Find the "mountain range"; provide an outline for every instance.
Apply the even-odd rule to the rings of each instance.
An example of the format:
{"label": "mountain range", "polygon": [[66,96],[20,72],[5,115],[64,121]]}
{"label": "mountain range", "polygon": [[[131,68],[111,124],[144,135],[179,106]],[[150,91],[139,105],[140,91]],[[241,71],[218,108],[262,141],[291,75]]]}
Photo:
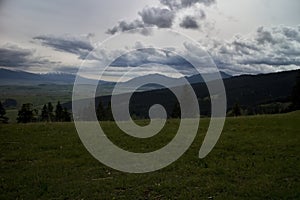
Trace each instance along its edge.
{"label": "mountain range", "polygon": [[[0,68],[0,85],[32,85],[45,84],[68,85],[73,84],[75,80],[76,76],[75,74],[59,73],[60,72],[41,74],[31,73],[23,71],[17,70],[19,71],[7,70],[9,69]],[[159,74],[151,74],[135,78],[121,84],[129,86],[134,86],[137,82],[144,81],[153,81],[158,80],[163,78],[165,80],[173,86],[177,86],[176,83],[177,81],[183,78],[173,78],[169,77]],[[202,76],[198,74],[199,75],[194,75],[185,77],[191,84],[204,82]],[[86,78],[80,77],[82,81],[86,84],[91,84],[95,82],[95,80]],[[216,76],[215,72],[209,74],[205,74],[209,80],[214,80]],[[151,85],[144,88],[145,90],[152,89],[157,89],[161,87],[157,85]],[[112,85],[116,84],[115,82],[99,81],[100,84],[108,85]],[[221,75],[223,79],[230,78],[231,76],[221,71]]]}
{"label": "mountain range", "polygon": [[[251,112],[260,106],[275,105],[275,108],[271,109],[277,109],[276,105],[282,105],[280,109],[289,105],[290,100],[293,89],[296,84],[296,79],[300,74],[300,70],[294,70],[292,71],[287,71],[267,74],[249,75],[242,75],[224,79],[224,85],[226,90],[227,102],[227,108],[230,109],[237,103],[243,108]],[[130,100],[130,113],[142,118],[147,118],[150,107],[155,104],[161,104],[166,110],[168,115],[170,115],[177,100],[173,93],[167,88],[137,92],[133,94]],[[201,115],[209,116],[211,108],[210,97],[206,84],[202,82],[192,84],[199,103]],[[103,105],[108,105],[111,100],[111,95],[101,96],[96,98],[96,106],[101,101]],[[72,102],[67,102],[64,106],[71,110]],[[83,100],[87,102],[82,105],[88,105],[89,99]],[[178,87],[184,87],[183,85]]]}
{"label": "mountain range", "polygon": [[[19,70],[17,71],[10,70],[2,68],[0,68],[0,85],[33,85],[46,84],[67,85],[73,84],[75,80],[76,76],[76,75],[72,74],[62,73],[57,72],[51,73],[41,74],[31,73]],[[94,81],[90,79],[88,79],[81,77],[84,82],[88,84],[89,83],[93,83]],[[103,81],[100,82],[103,83],[107,83],[109,82]]]}

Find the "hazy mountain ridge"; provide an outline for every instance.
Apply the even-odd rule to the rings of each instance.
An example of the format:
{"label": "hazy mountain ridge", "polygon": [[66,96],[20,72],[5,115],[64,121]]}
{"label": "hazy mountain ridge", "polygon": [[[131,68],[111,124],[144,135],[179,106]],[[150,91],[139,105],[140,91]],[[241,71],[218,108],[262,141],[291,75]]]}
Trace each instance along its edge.
{"label": "hazy mountain ridge", "polygon": [[[0,85],[29,85],[46,84],[50,84],[67,85],[74,84],[74,83],[76,76],[75,74],[62,73],[58,72],[49,73],[43,74],[39,74],[31,73],[19,70],[18,71],[14,71],[6,69],[0,68]],[[94,80],[81,77],[81,80],[86,84],[90,84],[95,82]],[[101,83],[109,83],[111,82],[101,81]]]}
{"label": "hazy mountain ridge", "polygon": [[[20,70],[16,71],[0,68],[0,85],[26,85],[49,84],[54,84],[65,85],[74,84],[76,76],[75,74],[72,74],[56,72],[43,74],[38,74],[26,72]],[[123,83],[120,84],[125,85],[129,87],[134,87],[136,83],[144,81],[149,82],[161,79],[163,79],[172,86],[179,86],[175,83],[181,81],[180,79],[186,78],[191,84],[205,82],[200,74],[179,78],[174,78],[170,77],[160,74],[151,74],[147,75],[134,78]],[[82,82],[86,84],[94,84],[96,80],[80,77]],[[204,74],[210,80],[216,80],[216,74],[214,73]],[[156,84],[153,84],[143,89],[147,90],[152,89],[157,89],[162,88]],[[221,71],[221,75],[223,79],[229,78],[232,76]],[[116,82],[100,81],[98,82],[102,84],[107,84],[114,85]]]}
{"label": "hazy mountain ridge", "polygon": [[[228,78],[224,80],[224,85],[226,90],[227,102],[227,108],[231,108],[235,103],[239,103],[243,108],[252,108],[258,105],[275,102],[288,102],[290,98],[293,88],[296,83],[296,78],[299,74],[300,70],[293,70],[267,74],[251,75],[244,75]],[[148,112],[150,107],[155,104],[160,104],[164,106],[168,114],[172,112],[176,99],[173,93],[168,89],[160,89],[156,90],[139,92],[134,93],[131,99],[130,110],[136,115],[144,117],[148,116]],[[211,106],[209,98],[209,93],[205,83],[197,83],[192,85],[199,102],[201,115],[210,115]],[[101,100],[106,105],[110,100],[111,96],[96,97],[96,104]],[[71,109],[71,102],[64,105]]]}

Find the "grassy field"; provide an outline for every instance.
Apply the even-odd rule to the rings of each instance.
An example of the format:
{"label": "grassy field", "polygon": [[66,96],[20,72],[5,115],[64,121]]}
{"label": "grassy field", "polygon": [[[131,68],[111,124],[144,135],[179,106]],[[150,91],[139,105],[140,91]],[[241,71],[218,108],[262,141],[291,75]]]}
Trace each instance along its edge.
{"label": "grassy field", "polygon": [[29,86],[25,85],[23,86],[19,85],[5,86],[0,86],[0,95],[1,93],[0,101],[4,101],[6,99],[13,99],[17,102],[17,106],[13,107],[6,108],[7,115],[10,123],[16,123],[17,114],[19,109],[21,108],[22,104],[28,103],[32,103],[35,109],[41,109],[45,103],[51,102],[55,106],[59,100],[62,104],[71,100],[72,92],[72,85],[49,85],[43,84],[41,85]]}
{"label": "grassy field", "polygon": [[[117,171],[103,165],[93,158],[87,151],[79,139],[73,123],[49,123],[1,125],[0,130],[1,149],[0,172],[0,199],[300,199],[300,134],[300,111],[281,115],[258,116],[234,118],[228,118],[222,136],[213,151],[204,159],[198,159],[198,152],[201,145],[210,119],[203,119],[200,123],[199,133],[191,147],[181,158],[169,166],[159,171],[143,174],[130,174]],[[178,126],[179,120],[170,120],[160,134],[148,139],[134,139],[124,134],[111,122],[102,122],[103,126],[111,140],[123,148],[137,152],[147,152],[163,146],[171,140]],[[142,124],[147,123],[141,120]]]}

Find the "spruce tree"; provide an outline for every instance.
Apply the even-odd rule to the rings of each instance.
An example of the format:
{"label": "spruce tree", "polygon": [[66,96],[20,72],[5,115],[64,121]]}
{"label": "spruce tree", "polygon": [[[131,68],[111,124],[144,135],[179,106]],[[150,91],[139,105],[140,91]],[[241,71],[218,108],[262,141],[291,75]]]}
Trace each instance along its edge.
{"label": "spruce tree", "polygon": [[107,108],[105,110],[105,120],[109,121],[113,121],[114,120],[111,107],[111,102],[109,102]]}
{"label": "spruce tree", "polygon": [[17,122],[20,123],[24,123],[33,122],[34,120],[34,110],[32,108],[32,104],[28,103],[27,104],[23,104],[21,108],[18,113]]}
{"label": "spruce tree", "polygon": [[234,116],[240,116],[242,114],[241,111],[240,105],[237,103],[236,102],[233,108],[232,113]]}
{"label": "spruce tree", "polygon": [[58,102],[56,106],[55,114],[55,118],[57,122],[62,122],[63,120],[63,109],[59,101]]}
{"label": "spruce tree", "polygon": [[300,69],[299,71],[296,79],[296,83],[293,89],[292,96],[292,109],[295,110],[299,110],[300,108]]}
{"label": "spruce tree", "polygon": [[97,107],[96,111],[97,119],[100,121],[104,121],[106,117],[106,115],[105,110],[101,101],[101,99]]}
{"label": "spruce tree", "polygon": [[71,120],[71,112],[70,114],[66,108],[63,108],[63,117],[62,121],[66,122],[70,122]]}
{"label": "spruce tree", "polygon": [[48,121],[50,121],[50,122],[54,120],[53,107],[52,103],[50,101],[47,106],[47,111],[48,109],[47,113],[48,111]]}
{"label": "spruce tree", "polygon": [[46,104],[45,104],[42,109],[40,119],[41,117],[41,121],[49,121],[49,117],[48,108]]}
{"label": "spruce tree", "polygon": [[6,111],[4,107],[0,101],[0,123],[8,123],[8,117],[4,116],[6,115]]}
{"label": "spruce tree", "polygon": [[180,118],[181,116],[181,110],[180,106],[178,102],[176,102],[174,106],[171,114],[171,118]]}

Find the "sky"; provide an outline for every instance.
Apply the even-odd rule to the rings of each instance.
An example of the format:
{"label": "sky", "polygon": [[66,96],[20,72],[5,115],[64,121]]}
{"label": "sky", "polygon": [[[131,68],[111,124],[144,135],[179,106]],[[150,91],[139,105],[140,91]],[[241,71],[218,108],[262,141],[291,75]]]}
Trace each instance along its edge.
{"label": "sky", "polygon": [[[76,73],[79,66],[86,67],[86,77],[92,77],[94,71],[104,63],[118,55],[123,55],[115,60],[101,79],[108,80],[116,80],[124,72],[134,68],[141,68],[136,75],[165,72],[162,65],[169,65],[185,75],[191,75],[193,70],[185,60],[171,51],[158,49],[152,45],[153,49],[148,49],[147,38],[154,37],[148,27],[163,30],[172,30],[186,35],[198,43],[208,54],[220,70],[233,75],[266,73],[296,69],[300,69],[300,0],[155,0],[112,0],[108,1],[98,0],[88,0],[84,1],[74,0],[18,0],[0,0],[0,67],[15,70],[22,70],[37,73],[57,72]],[[140,28],[132,34],[142,35],[134,37],[139,39],[132,39],[132,48],[139,48],[139,50],[128,53],[128,46],[121,42],[113,49],[103,47],[95,49],[102,42],[112,37],[135,28]],[[181,55],[189,56],[194,48],[187,48],[191,45],[184,45],[184,49],[180,49]],[[165,35],[160,42],[167,41],[175,46],[177,40]],[[193,57],[195,60],[201,59],[201,55]],[[86,59],[91,51],[95,52]],[[210,70],[204,68],[204,73]],[[152,63],[152,65],[144,65],[148,63]],[[172,76],[172,72],[166,75]],[[143,65],[147,67],[139,67]]]}

